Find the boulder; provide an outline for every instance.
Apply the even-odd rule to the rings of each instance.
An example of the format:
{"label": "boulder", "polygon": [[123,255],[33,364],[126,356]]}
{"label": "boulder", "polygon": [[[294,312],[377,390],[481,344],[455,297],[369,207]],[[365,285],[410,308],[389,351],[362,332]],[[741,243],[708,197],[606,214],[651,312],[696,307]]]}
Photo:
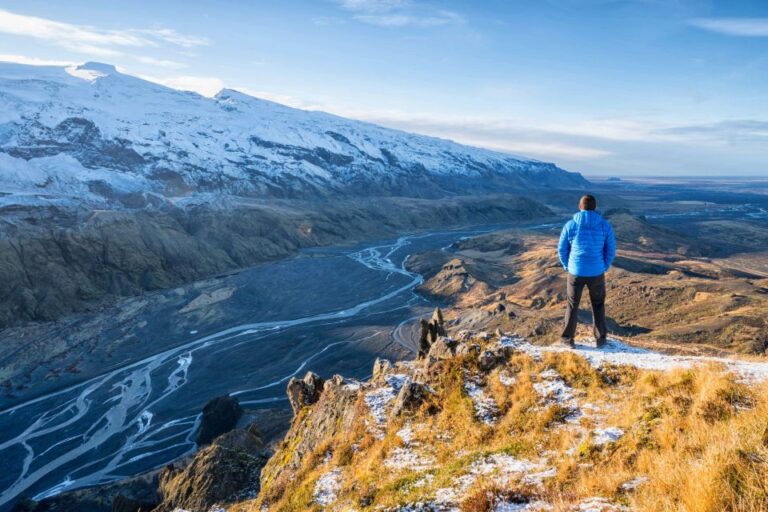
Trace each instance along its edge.
{"label": "boulder", "polygon": [[479,368],[483,371],[488,371],[494,368],[498,363],[499,359],[495,353],[489,350],[484,350],[478,358],[478,364]]}
{"label": "boulder", "polygon": [[326,391],[332,390],[341,386],[344,384],[344,377],[340,375],[336,374],[325,382],[323,386],[323,390]]}
{"label": "boulder", "polygon": [[303,407],[313,404],[319,399],[325,384],[322,378],[312,372],[308,372],[302,380],[291,378],[287,386],[287,394],[295,417]]}
{"label": "boulder", "polygon": [[446,359],[454,357],[457,344],[452,338],[441,336],[433,343],[428,354],[431,358],[440,359]]}
{"label": "boulder", "polygon": [[481,348],[479,344],[473,343],[460,343],[457,347],[455,352],[457,356],[464,356],[472,354],[480,354]]}
{"label": "boulder", "polygon": [[422,384],[408,380],[404,383],[395,399],[391,413],[394,418],[408,411],[415,411],[423,402],[429,392],[427,388]]}
{"label": "boulder", "polygon": [[494,349],[494,351],[500,359],[507,360],[514,354],[516,350],[514,346],[508,345],[504,345],[506,346],[501,346]]}
{"label": "boulder", "polygon": [[243,411],[237,399],[227,395],[214,398],[204,406],[200,426],[196,439],[196,443],[201,446],[208,444],[217,437],[233,429],[242,415]]}

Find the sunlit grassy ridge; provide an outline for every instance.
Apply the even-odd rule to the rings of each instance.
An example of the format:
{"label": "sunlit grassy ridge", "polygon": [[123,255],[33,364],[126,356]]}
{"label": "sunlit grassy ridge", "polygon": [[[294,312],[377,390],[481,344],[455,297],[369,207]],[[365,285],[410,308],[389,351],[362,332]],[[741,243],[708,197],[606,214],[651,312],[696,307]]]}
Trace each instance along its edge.
{"label": "sunlit grassy ridge", "polygon": [[[264,472],[262,493],[256,501],[238,504],[229,510],[303,511],[308,510],[513,510],[768,511],[768,401],[765,384],[748,386],[716,366],[661,372],[642,371],[629,367],[606,366],[596,369],[580,356],[569,353],[550,353],[536,359],[527,353],[511,350],[494,369],[481,371],[476,353],[441,360],[398,364],[388,373],[408,376],[433,390],[415,410],[390,419],[383,430],[376,429],[365,395],[388,385],[382,377],[359,388],[346,384],[357,396],[347,404],[350,428],[331,428],[332,434],[320,438],[295,471],[281,473],[275,469],[296,447],[296,438],[282,446]],[[302,411],[293,424],[294,430],[313,415],[327,414],[331,403],[322,401]],[[495,339],[482,344],[493,347]]]}

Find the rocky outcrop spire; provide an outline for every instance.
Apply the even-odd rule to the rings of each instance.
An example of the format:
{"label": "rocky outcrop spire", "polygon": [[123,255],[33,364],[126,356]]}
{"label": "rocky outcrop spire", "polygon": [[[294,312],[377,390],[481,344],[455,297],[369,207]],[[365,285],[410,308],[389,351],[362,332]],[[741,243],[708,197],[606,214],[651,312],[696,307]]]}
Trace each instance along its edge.
{"label": "rocky outcrop spire", "polygon": [[418,357],[423,358],[429,352],[431,345],[435,343],[440,336],[446,336],[443,314],[438,306],[434,310],[430,320],[420,319],[420,326],[419,349]]}
{"label": "rocky outcrop spire", "polygon": [[313,404],[318,400],[323,389],[324,383],[323,379],[313,372],[308,372],[302,380],[296,379],[295,377],[291,378],[287,386],[287,392],[290,404],[292,408],[294,417],[296,416],[303,407]]}
{"label": "rocky outcrop spire", "polygon": [[217,437],[233,429],[244,412],[237,399],[227,395],[214,398],[207,403],[203,409],[200,427],[196,439],[196,443],[200,446],[208,444]]}

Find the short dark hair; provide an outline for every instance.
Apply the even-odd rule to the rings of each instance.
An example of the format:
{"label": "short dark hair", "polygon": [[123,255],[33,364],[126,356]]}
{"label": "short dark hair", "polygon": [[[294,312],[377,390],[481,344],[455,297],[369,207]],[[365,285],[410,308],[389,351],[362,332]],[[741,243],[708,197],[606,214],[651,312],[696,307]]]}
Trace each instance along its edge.
{"label": "short dark hair", "polygon": [[597,205],[597,201],[595,197],[591,195],[587,194],[587,195],[582,196],[579,202],[579,208],[582,210],[596,210]]}

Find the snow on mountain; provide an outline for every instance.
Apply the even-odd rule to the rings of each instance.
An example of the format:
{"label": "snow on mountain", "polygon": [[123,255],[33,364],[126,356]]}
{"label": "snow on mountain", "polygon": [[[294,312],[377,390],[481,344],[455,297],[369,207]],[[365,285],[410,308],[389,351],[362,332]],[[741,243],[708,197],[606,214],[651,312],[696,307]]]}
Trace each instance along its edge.
{"label": "snow on mountain", "polygon": [[213,98],[176,90],[121,73],[109,64],[89,63],[74,67],[38,66],[0,63],[0,195],[0,204],[46,201],[71,201],[139,206],[155,201],[221,193],[259,197],[312,197],[338,194],[436,196],[463,193],[517,190],[534,187],[577,187],[587,183],[579,174],[566,172],[551,164],[350,120],[321,112],[298,110],[225,88]]}

